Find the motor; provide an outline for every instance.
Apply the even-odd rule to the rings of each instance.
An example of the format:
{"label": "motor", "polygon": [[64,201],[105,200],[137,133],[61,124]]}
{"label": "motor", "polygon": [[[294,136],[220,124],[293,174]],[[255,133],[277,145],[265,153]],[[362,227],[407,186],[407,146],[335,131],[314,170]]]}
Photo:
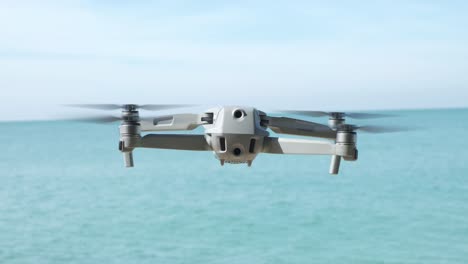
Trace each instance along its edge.
{"label": "motor", "polygon": [[125,166],[128,167],[134,167],[133,156],[133,151],[138,145],[141,139],[140,122],[139,113],[136,109],[136,107],[132,107],[132,105],[128,105],[127,107],[122,110],[122,122],[119,128],[120,133],[119,150],[123,153]]}
{"label": "motor", "polygon": [[357,135],[354,130],[354,126],[350,125],[343,125],[338,127],[337,132],[336,140],[335,142],[337,155],[332,155],[329,173],[332,174],[338,174],[342,156],[346,161],[356,161],[358,156],[358,151],[356,147]]}

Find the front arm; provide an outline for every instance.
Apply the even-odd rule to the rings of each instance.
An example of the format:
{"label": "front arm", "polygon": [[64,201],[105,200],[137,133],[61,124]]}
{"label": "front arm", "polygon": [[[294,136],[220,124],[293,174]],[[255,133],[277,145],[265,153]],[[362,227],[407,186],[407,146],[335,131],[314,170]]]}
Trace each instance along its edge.
{"label": "front arm", "polygon": [[338,140],[338,138],[336,143],[320,141],[316,141],[301,139],[266,137],[264,141],[263,151],[261,152],[273,154],[292,154],[315,155],[330,155],[332,156],[330,168],[330,174],[338,174],[341,158],[342,157],[346,160],[353,161],[357,160],[357,151],[355,143],[344,143]]}
{"label": "front arm", "polygon": [[207,114],[173,114],[175,115],[162,116],[154,118],[146,119],[142,119],[140,122],[141,127],[141,131],[171,131],[192,130],[207,122],[202,120]]}
{"label": "front arm", "polygon": [[349,156],[353,156],[354,152],[355,146],[349,145],[341,145],[330,142],[321,141],[317,141],[302,139],[283,138],[271,137],[266,137],[264,143],[264,147],[262,152],[266,153],[275,154],[292,154],[315,155],[330,155]]}
{"label": "front arm", "polygon": [[172,149],[181,150],[206,151],[211,150],[210,146],[207,142],[204,135],[198,135],[176,134],[149,134],[142,137],[137,147],[146,148]]}

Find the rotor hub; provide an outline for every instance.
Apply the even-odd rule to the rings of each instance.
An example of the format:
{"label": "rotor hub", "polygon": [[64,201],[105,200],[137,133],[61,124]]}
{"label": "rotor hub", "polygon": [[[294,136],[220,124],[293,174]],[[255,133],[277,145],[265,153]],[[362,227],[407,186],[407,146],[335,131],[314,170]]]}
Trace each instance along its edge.
{"label": "rotor hub", "polygon": [[334,118],[330,117],[328,121],[328,125],[331,129],[336,130],[340,127],[344,125],[345,123],[345,119],[343,118]]}
{"label": "rotor hub", "polygon": [[343,121],[345,117],[345,113],[341,112],[330,112],[329,114],[329,118],[330,120],[334,119],[335,120],[339,120],[343,119]]}
{"label": "rotor hub", "polygon": [[126,104],[122,106],[123,110],[126,111],[136,111],[138,109],[138,105],[134,104]]}
{"label": "rotor hub", "polygon": [[336,128],[340,132],[354,132],[356,130],[356,126],[349,124],[342,124]]}
{"label": "rotor hub", "polygon": [[125,123],[137,123],[140,121],[139,112],[136,110],[122,110],[122,121]]}

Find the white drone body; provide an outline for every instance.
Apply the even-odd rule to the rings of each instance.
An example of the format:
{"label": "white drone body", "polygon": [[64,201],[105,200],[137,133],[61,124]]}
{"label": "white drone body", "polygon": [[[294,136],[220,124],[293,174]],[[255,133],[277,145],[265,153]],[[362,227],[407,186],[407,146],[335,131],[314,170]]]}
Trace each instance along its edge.
{"label": "white drone body", "polygon": [[[147,119],[140,119],[136,105],[125,105],[122,114],[122,123],[120,127],[120,140],[119,149],[124,153],[124,159],[126,167],[133,167],[133,157],[132,153],[135,148],[150,148],[204,151],[213,151],[222,166],[226,163],[236,164],[245,163],[250,166],[259,153],[280,154],[330,155],[332,159],[330,169],[330,174],[338,174],[341,158],[350,161],[357,161],[356,133],[352,126],[345,125],[343,116],[334,119],[330,118],[329,125],[324,125],[294,118],[269,116],[265,113],[252,107],[227,106],[210,109],[201,114],[177,114]],[[316,137],[326,140],[315,140],[291,138],[270,137],[269,129],[279,134],[288,134],[309,137]],[[192,130],[200,126],[204,126],[204,134],[167,134],[168,131],[177,131]],[[147,134],[142,136],[141,132],[167,132]]]}

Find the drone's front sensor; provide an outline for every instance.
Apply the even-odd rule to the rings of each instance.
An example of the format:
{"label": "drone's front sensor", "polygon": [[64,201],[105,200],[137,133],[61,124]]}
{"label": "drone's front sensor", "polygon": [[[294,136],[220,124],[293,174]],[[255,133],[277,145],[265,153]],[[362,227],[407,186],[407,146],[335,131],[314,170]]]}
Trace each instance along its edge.
{"label": "drone's front sensor", "polygon": [[238,109],[233,112],[233,116],[237,119],[239,119],[243,117],[244,115],[244,111],[243,111],[239,109]]}

